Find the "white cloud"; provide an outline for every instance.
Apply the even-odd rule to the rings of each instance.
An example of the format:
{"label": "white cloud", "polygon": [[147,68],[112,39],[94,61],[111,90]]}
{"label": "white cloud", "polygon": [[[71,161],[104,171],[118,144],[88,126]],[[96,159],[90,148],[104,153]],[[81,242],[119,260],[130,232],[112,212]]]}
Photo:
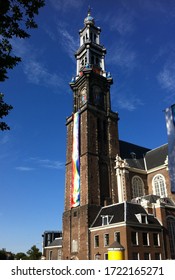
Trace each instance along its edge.
{"label": "white cloud", "polygon": [[29,82],[35,84],[44,86],[49,87],[55,87],[53,88],[61,87],[65,84],[63,78],[56,73],[51,73],[43,63],[39,61],[38,56],[39,50],[35,49],[28,43],[24,40],[13,40],[12,43],[14,51],[16,55],[22,57],[22,66],[25,74]]}
{"label": "white cloud", "polygon": [[45,168],[55,169],[59,169],[59,170],[63,168],[64,166],[64,164],[62,162],[53,160],[45,159],[39,159],[38,162],[40,165],[41,166]]}
{"label": "white cloud", "polygon": [[108,59],[111,64],[115,64],[119,66],[125,70],[133,70],[133,69],[137,64],[137,59],[136,61],[137,56],[135,51],[131,49],[130,45],[126,42],[122,41],[118,42],[117,43],[117,44],[112,46],[112,48],[109,53],[112,54],[109,56],[108,54]]}
{"label": "white cloud", "polygon": [[117,100],[115,101],[113,96],[112,95],[113,100],[113,104],[118,108],[124,109],[128,111],[133,111],[135,110],[140,106],[144,105],[142,101],[137,97],[135,95],[127,94],[127,97],[125,94],[121,93],[117,96]]}
{"label": "white cloud", "polygon": [[60,22],[58,23],[57,24],[57,28],[60,39],[61,45],[62,43],[63,48],[67,53],[71,59],[73,59],[75,62],[74,55],[75,51],[77,50],[79,45],[78,44],[78,36],[76,40],[76,38],[72,36],[66,28],[64,24],[65,23]]}
{"label": "white cloud", "polygon": [[24,73],[25,73],[27,77],[29,82],[39,85],[41,84],[42,85],[49,87],[49,86],[54,87],[61,87],[59,86],[64,84],[64,83],[63,79],[55,73],[50,73],[47,68],[45,68],[40,62],[33,60],[31,60],[27,62],[29,63],[24,63]]}
{"label": "white cloud", "polygon": [[105,18],[103,18],[105,22],[107,22],[109,25],[111,30],[116,31],[121,35],[127,35],[132,33],[135,29],[134,19],[134,15],[132,11],[124,10],[120,9],[114,14],[116,15],[107,14]]}
{"label": "white cloud", "polygon": [[15,168],[16,170],[23,171],[31,171],[35,169],[30,167],[24,166],[19,166]]}
{"label": "white cloud", "polygon": [[84,1],[82,0],[50,0],[51,3],[55,9],[59,11],[61,10],[65,12],[66,11],[72,9],[78,9],[82,6]]}
{"label": "white cloud", "polygon": [[40,168],[58,169],[59,169],[59,170],[64,168],[64,163],[57,160],[43,159],[37,157],[33,157],[28,160],[32,163],[32,165],[36,166]]}
{"label": "white cloud", "polygon": [[[15,169],[19,171],[29,171],[36,170],[41,168],[50,169],[55,169],[60,170],[64,168],[64,163],[57,160],[43,159],[42,159],[38,157],[32,157],[24,161],[25,163],[25,165],[21,165],[16,167]],[[26,163],[27,161],[27,165]]]}
{"label": "white cloud", "polygon": [[164,65],[163,70],[159,73],[158,78],[158,80],[162,88],[163,88],[169,92],[174,93],[175,96],[175,63],[173,58],[171,62],[169,61]]}

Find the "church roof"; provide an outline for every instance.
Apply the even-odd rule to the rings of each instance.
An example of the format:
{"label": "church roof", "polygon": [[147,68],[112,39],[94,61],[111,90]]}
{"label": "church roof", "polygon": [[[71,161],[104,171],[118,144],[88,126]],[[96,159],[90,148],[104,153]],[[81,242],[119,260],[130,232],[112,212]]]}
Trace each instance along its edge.
{"label": "church roof", "polygon": [[144,208],[139,204],[125,201],[121,203],[115,204],[108,206],[103,207],[99,212],[91,227],[91,228],[98,227],[102,226],[102,217],[108,216],[110,217],[109,222],[110,225],[119,223],[124,222],[127,224],[131,224],[140,225],[140,223],[137,217],[137,214],[142,214],[147,216],[147,226],[150,225],[155,225],[160,226],[160,224],[156,218],[152,215],[148,214]]}
{"label": "church roof", "polygon": [[55,247],[62,246],[62,237],[58,237],[60,238],[56,238],[47,246],[50,247]]}
{"label": "church roof", "polygon": [[150,149],[131,143],[121,140],[119,140],[120,150],[120,154],[121,158],[126,159],[131,159],[133,158],[133,154],[135,154],[137,159],[143,158],[143,154],[144,156],[149,150],[150,152]]}
{"label": "church roof", "polygon": [[164,164],[168,154],[168,144],[165,144],[157,148],[153,149],[152,150],[144,147],[140,146],[124,141],[120,140],[119,142],[120,148],[120,155],[122,159],[126,159],[126,161],[130,167],[131,167],[144,170],[147,168],[147,170],[149,170],[153,168],[155,168]]}
{"label": "church roof", "polygon": [[146,159],[147,168],[148,170],[164,164],[168,154],[168,144],[165,144],[161,146],[146,153],[145,159]]}

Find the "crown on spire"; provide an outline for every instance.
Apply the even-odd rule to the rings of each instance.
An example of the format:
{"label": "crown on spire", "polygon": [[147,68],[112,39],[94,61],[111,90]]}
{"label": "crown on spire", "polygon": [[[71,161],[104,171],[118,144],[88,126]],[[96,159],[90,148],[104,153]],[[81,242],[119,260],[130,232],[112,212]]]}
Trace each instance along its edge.
{"label": "crown on spire", "polygon": [[88,8],[88,12],[87,16],[84,20],[84,24],[87,25],[85,24],[90,24],[94,25],[95,23],[94,19],[91,15],[91,10],[92,10],[90,6]]}

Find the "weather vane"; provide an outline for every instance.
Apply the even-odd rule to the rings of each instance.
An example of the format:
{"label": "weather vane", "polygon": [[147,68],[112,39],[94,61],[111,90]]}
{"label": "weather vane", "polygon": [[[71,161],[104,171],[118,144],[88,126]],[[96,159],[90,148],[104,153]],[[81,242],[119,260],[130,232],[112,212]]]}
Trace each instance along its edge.
{"label": "weather vane", "polygon": [[88,15],[92,14],[91,13],[91,11],[92,9],[90,5],[88,7]]}

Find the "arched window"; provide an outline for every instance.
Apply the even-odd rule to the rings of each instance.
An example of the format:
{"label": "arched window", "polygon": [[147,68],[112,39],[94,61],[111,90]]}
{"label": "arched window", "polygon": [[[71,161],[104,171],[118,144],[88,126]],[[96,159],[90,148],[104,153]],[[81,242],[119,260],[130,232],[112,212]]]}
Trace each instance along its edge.
{"label": "arched window", "polygon": [[171,258],[174,259],[175,259],[175,218],[171,216],[169,216],[168,218],[167,216],[167,221],[168,233],[169,237],[170,245]]}
{"label": "arched window", "polygon": [[157,195],[161,197],[165,197],[167,196],[166,185],[164,176],[160,174],[157,174],[157,175],[153,177],[152,185],[153,187],[153,194]]}
{"label": "arched window", "polygon": [[140,197],[144,195],[144,184],[142,179],[138,176],[134,176],[132,179],[132,186],[133,198]]}

